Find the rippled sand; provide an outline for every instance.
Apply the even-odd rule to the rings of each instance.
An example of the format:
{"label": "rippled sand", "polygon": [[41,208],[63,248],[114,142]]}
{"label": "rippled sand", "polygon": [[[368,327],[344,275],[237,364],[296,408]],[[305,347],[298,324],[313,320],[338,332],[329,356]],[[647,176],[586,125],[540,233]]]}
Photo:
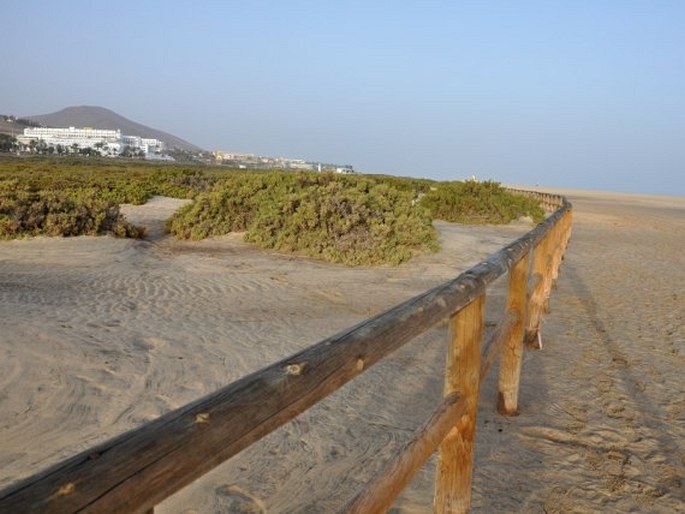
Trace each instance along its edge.
{"label": "rippled sand", "polygon": [[[156,197],[148,206],[124,208],[128,216],[151,227],[149,241],[131,241],[108,238],[36,239],[0,243],[0,487],[199,397],[454,276],[530,228],[520,223],[505,227],[464,227],[438,222],[444,250],[396,268],[348,268],[257,250],[234,235],[192,243],[163,236],[163,221],[180,202]],[[544,351],[525,355],[520,417],[497,417],[492,379],[484,385],[478,423],[477,458],[473,497],[473,512],[593,512],[598,509],[670,512],[681,506],[685,388],[681,374],[684,365],[682,296],[685,268],[682,255],[685,203],[662,208],[656,199],[576,196],[576,229],[549,316],[543,325]],[[445,331],[438,326],[315,407],[160,505],[159,512],[333,512],[363,484],[424,420],[441,394]],[[430,462],[397,502],[398,512],[431,512],[433,470]],[[504,291],[497,286],[489,301],[488,320],[498,318]]]}

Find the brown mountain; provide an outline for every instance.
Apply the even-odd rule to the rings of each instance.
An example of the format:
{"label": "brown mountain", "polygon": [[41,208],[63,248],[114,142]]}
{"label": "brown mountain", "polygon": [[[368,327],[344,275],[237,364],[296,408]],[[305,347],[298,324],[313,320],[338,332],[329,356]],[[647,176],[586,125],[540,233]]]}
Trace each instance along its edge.
{"label": "brown mountain", "polygon": [[19,135],[23,133],[24,128],[31,126],[26,120],[21,119],[11,118],[6,115],[0,114],[0,133],[15,136]]}
{"label": "brown mountain", "polygon": [[163,131],[151,128],[128,119],[108,109],[95,106],[73,106],[50,114],[26,116],[22,117],[44,126],[53,127],[88,127],[102,129],[119,129],[123,134],[158,139],[164,142],[168,148],[176,148],[191,151],[201,151],[201,148],[186,141]]}

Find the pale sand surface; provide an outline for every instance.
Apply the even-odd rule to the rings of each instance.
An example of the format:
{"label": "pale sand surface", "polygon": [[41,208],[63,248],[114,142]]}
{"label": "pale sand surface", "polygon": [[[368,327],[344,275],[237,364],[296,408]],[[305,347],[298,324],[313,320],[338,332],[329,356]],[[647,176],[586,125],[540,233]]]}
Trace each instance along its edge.
{"label": "pale sand surface", "polygon": [[[0,487],[199,397],[358,322],[459,273],[530,228],[522,223],[504,227],[466,227],[437,222],[444,250],[399,267],[353,269],[257,250],[234,235],[195,243],[179,242],[162,235],[163,220],[181,203],[157,197],[148,206],[124,208],[129,218],[152,227],[147,242],[108,238],[36,239],[0,243]],[[505,419],[495,414],[495,372],[483,386],[478,421],[472,512],[683,512],[683,468],[685,461],[685,325],[685,199],[571,191],[576,210],[573,240],[543,328],[544,349],[525,354],[519,417]],[[335,394],[166,501],[155,512],[333,512],[362,485],[426,418],[441,394],[446,330],[439,326],[373,368]],[[432,460],[397,501],[397,512],[431,512]],[[504,292],[500,284],[488,301],[488,321],[499,318]]]}

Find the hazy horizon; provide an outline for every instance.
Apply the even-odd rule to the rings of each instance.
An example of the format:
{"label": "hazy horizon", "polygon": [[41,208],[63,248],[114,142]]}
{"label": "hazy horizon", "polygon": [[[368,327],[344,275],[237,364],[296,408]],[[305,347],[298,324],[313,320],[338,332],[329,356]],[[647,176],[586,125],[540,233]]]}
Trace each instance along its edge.
{"label": "hazy horizon", "polygon": [[354,165],[357,171],[455,180],[473,176],[508,183],[685,196],[685,34],[685,3],[670,1],[615,1],[600,2],[396,2],[380,5],[358,2],[331,5],[321,2],[205,2],[194,8],[177,1],[139,4],[73,1],[59,9],[54,2],[11,3],[0,21],[6,53],[0,90],[0,114],[43,115],[76,105],[100,105],[137,122],[162,130],[202,147]]}

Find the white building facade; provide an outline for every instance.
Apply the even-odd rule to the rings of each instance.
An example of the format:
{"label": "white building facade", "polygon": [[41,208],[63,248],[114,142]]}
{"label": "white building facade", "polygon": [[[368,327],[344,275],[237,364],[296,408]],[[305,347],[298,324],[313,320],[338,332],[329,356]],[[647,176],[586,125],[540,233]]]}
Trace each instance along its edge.
{"label": "white building facade", "polygon": [[69,127],[63,128],[31,127],[24,129],[24,134],[17,137],[18,142],[26,146],[31,146],[33,141],[33,146],[42,145],[55,148],[59,146],[74,150],[88,148],[96,150],[102,155],[113,156],[119,155],[126,146],[136,151],[141,151],[146,155],[150,153],[160,154],[166,145],[160,140],[135,136],[122,135],[120,130]]}

